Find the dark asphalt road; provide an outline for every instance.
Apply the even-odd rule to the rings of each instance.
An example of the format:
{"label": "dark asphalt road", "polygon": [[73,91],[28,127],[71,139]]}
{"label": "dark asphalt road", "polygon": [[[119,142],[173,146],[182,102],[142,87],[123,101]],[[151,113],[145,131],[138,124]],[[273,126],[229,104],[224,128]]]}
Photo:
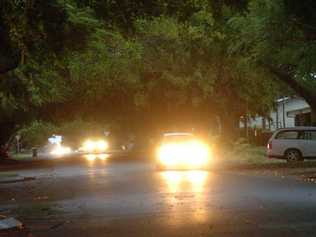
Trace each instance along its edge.
{"label": "dark asphalt road", "polygon": [[156,171],[152,164],[139,161],[114,162],[106,160],[98,162],[89,161],[85,163],[25,170],[21,170],[17,173],[24,176],[35,176],[37,180],[13,184],[0,184],[0,214],[17,215],[25,224],[34,236],[166,236],[316,236],[316,188],[315,184],[301,182],[291,179],[272,177],[260,177],[244,175],[239,175],[222,171],[197,171]]}

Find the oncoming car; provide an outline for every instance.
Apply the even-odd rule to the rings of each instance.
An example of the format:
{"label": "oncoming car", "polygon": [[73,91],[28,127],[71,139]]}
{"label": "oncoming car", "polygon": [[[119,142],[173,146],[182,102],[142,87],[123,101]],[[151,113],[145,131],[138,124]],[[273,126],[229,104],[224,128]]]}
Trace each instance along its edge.
{"label": "oncoming car", "polygon": [[84,152],[89,153],[101,153],[106,152],[109,146],[107,142],[105,140],[101,139],[87,139],[83,144],[81,148]]}
{"label": "oncoming car", "polygon": [[270,158],[276,158],[285,159],[289,162],[293,162],[302,161],[305,159],[311,159],[316,158],[316,127],[296,127],[294,128],[287,128],[278,130],[273,134],[268,143],[267,148],[267,156]]}
{"label": "oncoming car", "polygon": [[210,150],[207,144],[198,139],[191,133],[165,133],[163,136],[158,148],[157,147],[156,155],[157,169],[202,169],[207,168],[210,162],[211,158]]}
{"label": "oncoming car", "polygon": [[78,150],[79,154],[82,154],[84,158],[85,158],[90,161],[99,160],[105,160],[107,159],[109,155],[108,152],[109,146],[108,142],[104,139],[100,138],[92,138],[88,139],[83,142]]}

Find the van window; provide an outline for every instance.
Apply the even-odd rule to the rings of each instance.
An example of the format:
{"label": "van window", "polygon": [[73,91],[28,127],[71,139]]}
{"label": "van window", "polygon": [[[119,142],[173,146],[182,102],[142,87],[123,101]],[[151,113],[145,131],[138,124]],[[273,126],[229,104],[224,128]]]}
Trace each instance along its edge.
{"label": "van window", "polygon": [[299,135],[298,131],[282,131],[278,133],[276,137],[276,139],[297,139],[298,137],[298,133]]}
{"label": "van window", "polygon": [[308,140],[312,140],[316,141],[316,131],[305,131],[303,137],[303,139]]}

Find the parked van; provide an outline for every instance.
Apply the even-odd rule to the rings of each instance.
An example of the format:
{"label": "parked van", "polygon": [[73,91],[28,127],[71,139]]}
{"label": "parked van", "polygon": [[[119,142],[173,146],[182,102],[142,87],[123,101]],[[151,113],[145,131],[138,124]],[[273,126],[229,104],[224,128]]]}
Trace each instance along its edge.
{"label": "parked van", "polygon": [[311,159],[316,158],[316,127],[295,127],[293,128],[286,128],[277,130],[272,136],[269,140],[267,147],[267,154],[269,158],[276,158],[285,159],[289,162],[293,162],[302,161],[305,159]]}

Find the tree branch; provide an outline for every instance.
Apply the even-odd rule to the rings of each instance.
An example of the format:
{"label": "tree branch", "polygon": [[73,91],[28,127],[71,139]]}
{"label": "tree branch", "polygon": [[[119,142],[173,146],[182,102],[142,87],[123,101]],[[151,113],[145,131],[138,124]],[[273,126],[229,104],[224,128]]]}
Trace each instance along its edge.
{"label": "tree branch", "polygon": [[300,96],[306,100],[313,109],[316,109],[316,93],[309,87],[307,87],[303,85],[297,80],[296,80],[294,76],[284,70],[280,68],[269,65],[265,65],[269,70],[271,73],[275,75],[278,79],[282,81],[288,85]]}

